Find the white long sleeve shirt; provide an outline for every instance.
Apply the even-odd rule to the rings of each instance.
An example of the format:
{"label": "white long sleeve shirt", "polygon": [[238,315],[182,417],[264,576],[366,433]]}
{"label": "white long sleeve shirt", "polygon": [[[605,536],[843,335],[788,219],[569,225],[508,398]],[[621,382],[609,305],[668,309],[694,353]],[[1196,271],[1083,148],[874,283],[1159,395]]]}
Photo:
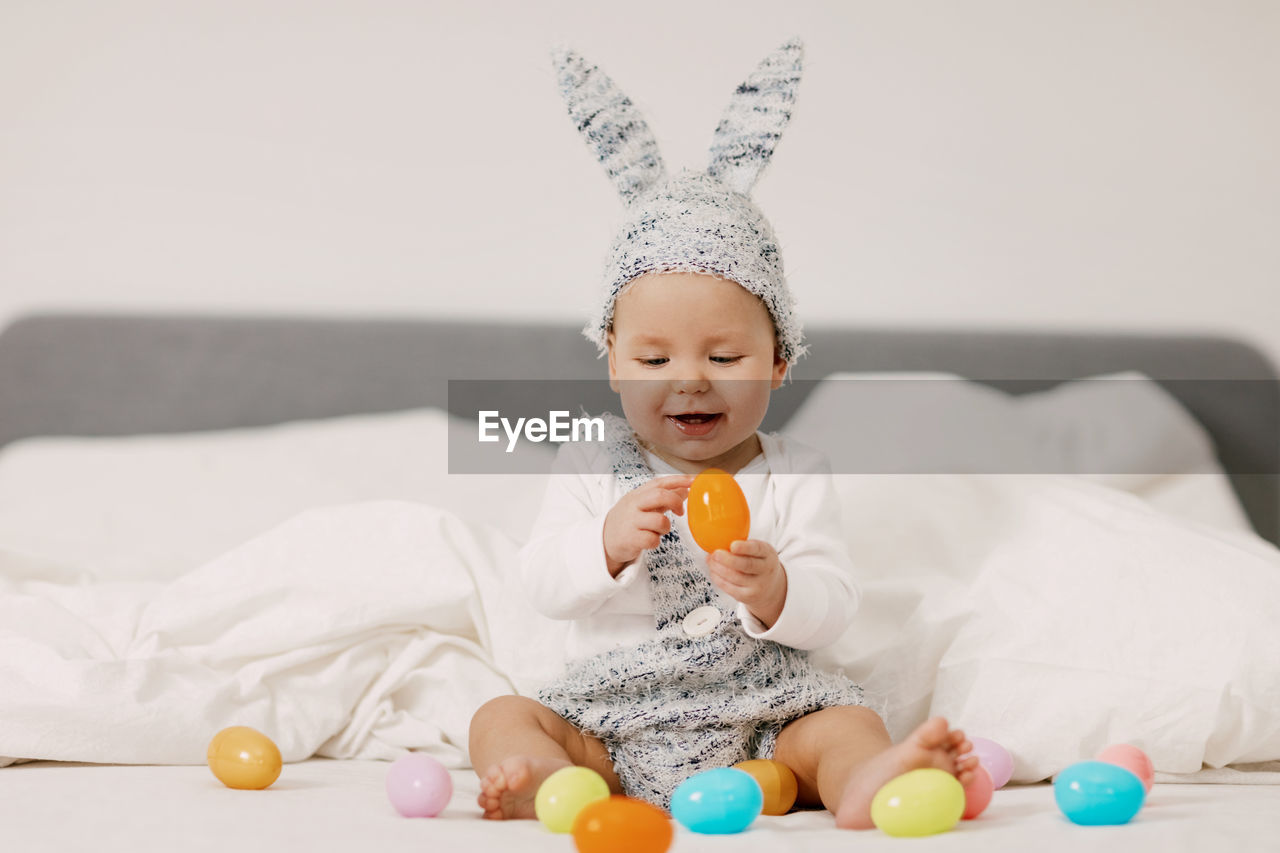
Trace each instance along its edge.
{"label": "white long sleeve shirt", "polygon": [[[625,492],[610,469],[602,444],[593,442],[567,442],[561,447],[554,464],[542,508],[520,560],[520,580],[533,607],[550,618],[572,620],[566,653],[569,659],[597,654],[613,647],[636,644],[656,635],[646,551],[614,577],[608,573],[603,544],[604,518]],[[718,589],[715,604],[725,613],[735,613],[748,635],[801,649],[816,649],[834,642],[845,630],[861,598],[840,530],[840,509],[827,460],[820,451],[785,437],[757,432],[763,451],[734,475],[747,500],[751,513],[749,537],[772,544],[788,577],[784,608],[773,626],[768,629],[743,606]],[[706,554],[689,534],[686,515],[668,514],[691,555],[704,567]],[[657,476],[682,473],[647,451],[644,456]]]}

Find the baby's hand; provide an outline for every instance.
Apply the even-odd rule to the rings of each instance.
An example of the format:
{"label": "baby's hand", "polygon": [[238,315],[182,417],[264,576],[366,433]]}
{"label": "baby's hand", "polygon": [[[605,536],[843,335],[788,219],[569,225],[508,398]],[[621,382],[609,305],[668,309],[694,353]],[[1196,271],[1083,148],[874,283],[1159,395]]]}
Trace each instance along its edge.
{"label": "baby's hand", "polygon": [[603,538],[607,568],[611,576],[615,577],[644,551],[658,546],[662,535],[671,529],[671,520],[664,515],[667,510],[680,515],[684,513],[684,504],[694,477],[690,475],[671,475],[653,479],[622,497],[607,514],[604,525]]}
{"label": "baby's hand", "polygon": [[749,611],[768,628],[772,627],[783,609],[787,588],[786,573],[773,546],[763,541],[750,539],[731,542],[730,551],[717,550],[707,557],[712,583],[732,598],[746,605]]}

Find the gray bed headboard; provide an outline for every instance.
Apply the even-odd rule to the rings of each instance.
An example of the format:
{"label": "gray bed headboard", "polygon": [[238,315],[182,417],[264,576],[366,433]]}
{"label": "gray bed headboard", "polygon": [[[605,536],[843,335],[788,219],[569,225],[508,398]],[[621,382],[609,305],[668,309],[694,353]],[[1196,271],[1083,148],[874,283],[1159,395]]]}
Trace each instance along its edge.
{"label": "gray bed headboard", "polygon": [[[21,317],[0,333],[0,445],[32,435],[112,435],[234,428],[313,418],[446,405],[448,379],[601,379],[606,368],[574,326],[426,319],[264,317],[46,313]],[[1274,542],[1280,542],[1276,370],[1258,350],[1230,338],[1206,336],[808,327],[810,352],[794,369],[796,379],[816,379],[837,371],[927,370],[949,372],[1023,392],[1072,378],[1136,369],[1162,381],[1205,426],[1257,531]],[[779,429],[812,386],[797,382],[775,393],[764,428]]]}

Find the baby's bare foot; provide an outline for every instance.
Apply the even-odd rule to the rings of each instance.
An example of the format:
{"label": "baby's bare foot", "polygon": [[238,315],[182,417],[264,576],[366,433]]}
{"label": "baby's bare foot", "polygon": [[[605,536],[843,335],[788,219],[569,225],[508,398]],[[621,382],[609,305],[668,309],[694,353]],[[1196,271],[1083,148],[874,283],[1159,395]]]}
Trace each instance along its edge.
{"label": "baby's bare foot", "polygon": [[506,759],[490,768],[481,779],[481,790],[477,800],[485,819],[535,819],[535,796],[543,781],[550,775],[561,768],[572,765],[569,761],[551,758],[534,758],[519,756]]}
{"label": "baby's bare foot", "polygon": [[891,779],[915,769],[938,768],[954,774],[963,786],[972,780],[978,761],[977,756],[959,757],[972,750],[972,745],[960,730],[949,730],[945,718],[935,717],[922,724],[904,740],[855,767],[847,781],[836,815],[837,827],[849,829],[866,829],[874,826],[870,816],[870,805],[877,791]]}

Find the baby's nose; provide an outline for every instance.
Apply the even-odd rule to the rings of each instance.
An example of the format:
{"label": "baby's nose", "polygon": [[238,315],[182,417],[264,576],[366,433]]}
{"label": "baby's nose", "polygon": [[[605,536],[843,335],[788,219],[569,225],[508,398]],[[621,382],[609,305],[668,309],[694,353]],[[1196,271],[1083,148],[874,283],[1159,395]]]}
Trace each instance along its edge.
{"label": "baby's nose", "polygon": [[707,390],[710,386],[709,380],[703,376],[694,376],[672,381],[673,389],[678,393],[698,393]]}

